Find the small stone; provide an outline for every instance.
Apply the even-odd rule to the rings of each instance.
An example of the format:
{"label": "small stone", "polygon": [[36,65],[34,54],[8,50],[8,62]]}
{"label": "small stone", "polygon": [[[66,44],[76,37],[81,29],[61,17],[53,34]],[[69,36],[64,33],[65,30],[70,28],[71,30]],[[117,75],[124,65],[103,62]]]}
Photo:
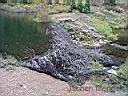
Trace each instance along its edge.
{"label": "small stone", "polygon": [[120,68],[116,66],[112,66],[112,69],[117,70]]}
{"label": "small stone", "polygon": [[0,64],[0,68],[5,68],[7,66],[4,64]]}
{"label": "small stone", "polygon": [[89,30],[95,31],[97,30],[93,27],[89,27]]}
{"label": "small stone", "polygon": [[13,66],[9,65],[6,67],[7,72],[8,71],[13,72],[15,70]]}

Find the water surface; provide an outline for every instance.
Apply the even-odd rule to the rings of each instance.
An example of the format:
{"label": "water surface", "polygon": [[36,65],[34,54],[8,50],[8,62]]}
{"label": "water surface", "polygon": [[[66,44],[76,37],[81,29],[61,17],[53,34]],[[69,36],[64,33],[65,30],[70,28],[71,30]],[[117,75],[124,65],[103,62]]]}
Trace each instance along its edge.
{"label": "water surface", "polygon": [[119,60],[120,59],[125,62],[126,58],[128,58],[128,29],[115,29],[114,32],[117,33],[118,33],[118,39],[117,40],[112,42],[113,45],[115,45],[115,47],[110,44],[107,44],[104,46],[103,47],[104,52],[108,54],[109,55],[113,55],[114,56]]}
{"label": "water surface", "polygon": [[5,53],[21,57],[27,57],[33,54],[36,54],[44,52],[48,49],[49,38],[49,34],[48,36],[47,31],[49,24],[50,23],[37,23],[32,20],[32,18],[27,17],[9,16],[0,16],[0,53]]}
{"label": "water surface", "polygon": [[118,38],[117,42],[122,45],[127,46],[128,46],[128,28],[124,29],[117,29],[114,31],[118,33]]}

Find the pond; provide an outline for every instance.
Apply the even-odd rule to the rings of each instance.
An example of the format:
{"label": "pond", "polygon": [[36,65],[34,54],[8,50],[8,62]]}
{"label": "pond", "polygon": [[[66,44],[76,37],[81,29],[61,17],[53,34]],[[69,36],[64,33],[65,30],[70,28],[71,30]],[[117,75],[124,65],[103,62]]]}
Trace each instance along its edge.
{"label": "pond", "polygon": [[48,22],[42,23],[37,23],[32,20],[32,18],[28,17],[9,16],[0,16],[0,53],[5,53],[13,55],[17,57],[28,57],[34,54],[38,54],[47,51],[49,43],[49,34],[47,32],[48,26],[49,28],[49,24]]}

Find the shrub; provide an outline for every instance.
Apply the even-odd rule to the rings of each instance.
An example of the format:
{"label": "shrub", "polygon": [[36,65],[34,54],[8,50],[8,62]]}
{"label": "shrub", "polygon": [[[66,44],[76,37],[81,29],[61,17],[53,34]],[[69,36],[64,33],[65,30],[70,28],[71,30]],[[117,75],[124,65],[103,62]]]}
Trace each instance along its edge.
{"label": "shrub", "polygon": [[76,9],[80,11],[81,12],[86,13],[90,13],[90,0],[86,0],[86,3],[85,1],[83,5],[83,0],[77,0],[78,2],[77,4],[76,0],[71,0],[71,5],[70,3],[71,8],[71,12],[73,9]]}

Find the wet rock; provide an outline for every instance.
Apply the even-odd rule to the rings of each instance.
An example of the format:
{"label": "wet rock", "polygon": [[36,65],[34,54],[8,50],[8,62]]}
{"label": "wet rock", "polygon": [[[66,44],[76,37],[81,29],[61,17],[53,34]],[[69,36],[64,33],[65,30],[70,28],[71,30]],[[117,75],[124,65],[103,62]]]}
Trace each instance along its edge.
{"label": "wet rock", "polygon": [[113,69],[110,69],[106,71],[109,73],[115,75],[117,75],[117,71]]}
{"label": "wet rock", "polygon": [[128,47],[120,45],[115,43],[116,44],[112,43],[114,44],[109,44],[116,49],[121,50],[128,52]]}
{"label": "wet rock", "polygon": [[121,67],[116,66],[112,66],[112,69],[117,70]]}
{"label": "wet rock", "polygon": [[0,64],[0,68],[5,68],[7,66],[4,64]]}
{"label": "wet rock", "polygon": [[[118,61],[117,63],[120,62],[120,64],[115,64],[117,65],[121,65],[121,61],[122,63],[126,61],[125,60],[128,55],[128,47],[127,46],[123,46],[119,44],[114,43],[110,44],[112,43],[107,43],[109,44],[104,45],[102,49],[103,49],[103,50],[106,54],[110,54],[114,56],[115,58],[116,56],[115,61],[115,62]],[[118,59],[116,59],[117,57]],[[119,57],[120,57],[121,58],[119,58]]]}
{"label": "wet rock", "polygon": [[93,27],[89,27],[88,29],[92,31],[95,31],[96,33],[96,29]]}

